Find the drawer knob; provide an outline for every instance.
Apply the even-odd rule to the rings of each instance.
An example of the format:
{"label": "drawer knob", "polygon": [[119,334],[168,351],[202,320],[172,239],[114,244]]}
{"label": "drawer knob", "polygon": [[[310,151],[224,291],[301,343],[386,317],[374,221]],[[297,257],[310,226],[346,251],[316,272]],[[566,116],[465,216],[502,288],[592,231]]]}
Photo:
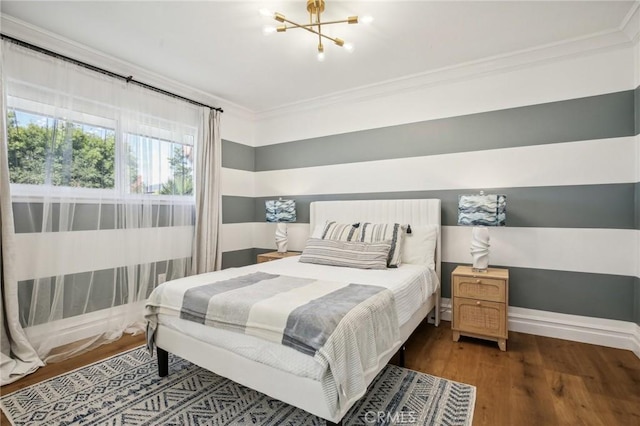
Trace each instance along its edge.
{"label": "drawer knob", "polygon": [[476,305],[480,306],[478,305],[481,305],[481,303],[482,302],[478,301],[477,300]]}
{"label": "drawer knob", "polygon": [[481,283],[481,281],[482,280],[478,279],[477,278],[476,283],[480,284],[478,283]]}

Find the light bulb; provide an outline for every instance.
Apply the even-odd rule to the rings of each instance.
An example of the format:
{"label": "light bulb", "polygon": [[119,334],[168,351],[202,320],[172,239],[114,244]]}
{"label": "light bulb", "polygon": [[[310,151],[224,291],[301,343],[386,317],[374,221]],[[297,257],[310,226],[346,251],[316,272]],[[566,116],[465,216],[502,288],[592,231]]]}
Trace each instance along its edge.
{"label": "light bulb", "polygon": [[323,52],[318,52],[317,57],[317,58],[319,62],[323,62],[325,59],[325,53]]}
{"label": "light bulb", "polygon": [[263,29],[263,34],[265,35],[269,35],[276,32],[276,27],[272,26],[264,26]]}
{"label": "light bulb", "polygon": [[369,15],[366,15],[361,18],[360,17],[360,22],[364,24],[370,24],[374,19],[373,17]]}
{"label": "light bulb", "polygon": [[272,17],[274,16],[273,11],[272,13],[269,9],[263,8],[259,10],[260,15],[267,17]]}
{"label": "light bulb", "polygon": [[354,49],[354,45],[351,43],[345,43],[343,47],[349,52],[352,52]]}

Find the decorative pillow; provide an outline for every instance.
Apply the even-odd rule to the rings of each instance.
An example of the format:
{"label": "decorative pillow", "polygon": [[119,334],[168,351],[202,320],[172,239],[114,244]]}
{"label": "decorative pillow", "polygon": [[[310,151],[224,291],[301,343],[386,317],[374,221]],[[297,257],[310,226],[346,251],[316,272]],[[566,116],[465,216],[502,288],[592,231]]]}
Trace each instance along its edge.
{"label": "decorative pillow", "polygon": [[426,225],[424,226],[411,226],[411,233],[405,233],[402,245],[402,263],[426,265],[435,270],[435,254],[438,228],[437,225]]}
{"label": "decorative pillow", "polygon": [[401,253],[403,236],[404,232],[398,223],[375,224],[367,222],[361,225],[361,228],[359,241],[368,243],[389,240],[391,241],[391,247],[388,259],[388,267],[395,268],[401,264]]}
{"label": "decorative pillow", "polygon": [[391,246],[390,241],[379,242],[375,243],[351,242],[323,239],[318,239],[310,238],[307,243],[299,259],[299,262],[333,266],[350,267],[364,269],[386,269],[388,256]]}
{"label": "decorative pillow", "polygon": [[340,241],[358,241],[360,233],[359,223],[353,224],[341,224],[334,221],[326,223],[324,230],[321,237],[323,239],[335,240]]}

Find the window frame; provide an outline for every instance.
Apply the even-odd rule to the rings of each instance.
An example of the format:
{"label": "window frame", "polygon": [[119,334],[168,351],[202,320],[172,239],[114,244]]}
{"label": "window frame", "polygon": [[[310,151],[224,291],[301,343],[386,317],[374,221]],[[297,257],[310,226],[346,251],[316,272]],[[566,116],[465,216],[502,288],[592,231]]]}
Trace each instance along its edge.
{"label": "window frame", "polygon": [[[15,201],[40,201],[44,198],[71,198],[89,202],[137,203],[150,202],[157,204],[195,204],[195,194],[186,195],[144,194],[129,192],[125,171],[126,163],[124,157],[127,146],[126,138],[128,134],[179,145],[191,146],[194,151],[198,131],[196,127],[151,116],[145,116],[151,121],[158,123],[166,123],[177,130],[170,130],[122,117],[129,113],[125,110],[103,105],[96,106],[113,117],[105,117],[22,98],[15,95],[7,95],[6,115],[11,110],[18,110],[25,113],[113,130],[115,134],[114,169],[114,188],[95,188],[60,186],[45,184],[23,184],[10,182],[11,196]],[[196,164],[194,160],[192,174],[195,189]],[[142,128],[148,135],[139,134]],[[194,143],[183,143],[188,138]],[[135,126],[123,124],[135,122]],[[131,115],[145,117],[135,113]]]}

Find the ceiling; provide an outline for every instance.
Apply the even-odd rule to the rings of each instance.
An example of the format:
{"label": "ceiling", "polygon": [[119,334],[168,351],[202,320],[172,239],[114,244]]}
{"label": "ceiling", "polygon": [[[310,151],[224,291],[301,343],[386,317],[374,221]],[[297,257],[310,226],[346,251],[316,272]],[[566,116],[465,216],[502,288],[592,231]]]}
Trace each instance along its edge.
{"label": "ceiling", "polygon": [[262,27],[276,22],[259,14],[258,10],[264,7],[281,13],[294,21],[305,22],[307,18],[305,1],[125,1],[1,1],[1,13],[64,37],[258,113],[366,87],[371,87],[404,78],[493,58],[498,58],[546,46],[552,46],[595,35],[618,31],[638,5],[638,1],[442,1],[348,1],[328,0],[323,18],[327,20],[343,19],[351,15],[372,15],[374,23],[353,25],[339,24],[325,28],[326,33],[353,43],[356,49],[350,53],[331,43],[325,44],[326,59],[323,63],[316,60],[317,38],[301,29],[263,36]]}

